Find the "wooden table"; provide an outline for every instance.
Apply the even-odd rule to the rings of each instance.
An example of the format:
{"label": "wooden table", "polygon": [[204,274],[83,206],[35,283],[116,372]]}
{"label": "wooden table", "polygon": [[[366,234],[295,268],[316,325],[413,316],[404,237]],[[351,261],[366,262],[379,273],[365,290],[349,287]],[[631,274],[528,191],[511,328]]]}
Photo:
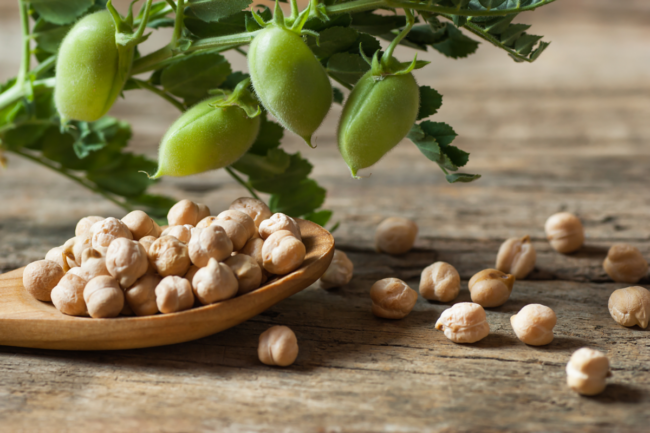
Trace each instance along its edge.
{"label": "wooden table", "polygon": [[[288,133],[284,147],[310,154],[316,179],[329,189],[327,204],[342,225],[335,235],[338,247],[348,252],[355,265],[355,277],[349,286],[328,292],[311,287],[240,326],[198,341],[159,348],[113,352],[63,352],[0,347],[0,431],[122,431],[317,432],[540,431],[650,431],[650,330],[620,328],[608,315],[607,298],[614,289],[626,286],[609,281],[600,266],[610,244],[619,241],[633,243],[650,259],[650,194],[648,188],[650,121],[650,10],[647,1],[578,0],[559,2],[521,18],[554,43],[535,65],[514,64],[506,55],[484,44],[473,58],[455,62],[432,53],[424,57],[435,62],[417,77],[445,95],[445,105],[436,119],[449,122],[459,134],[458,146],[473,152],[467,171],[483,173],[481,181],[466,185],[447,185],[439,170],[406,141],[375,167],[371,179],[352,181],[333,143],[339,107],[335,107],[317,136],[318,149],[311,151]],[[381,320],[370,315],[369,286],[377,279],[398,276],[417,289],[421,269],[437,259],[455,264],[465,282],[457,302],[470,300],[465,283],[474,272],[493,265],[499,243],[508,236],[530,234],[540,257],[531,279],[517,282],[509,303],[487,312],[492,334],[477,344],[456,346],[433,327],[446,305],[419,300],[412,314],[400,321]],[[46,251],[71,236],[76,220],[87,214],[124,215],[109,203],[28,162],[11,158],[0,187],[0,270],[7,271],[42,257]],[[134,123],[134,150],[155,155],[157,143],[176,113],[145,93],[118,103],[112,113]],[[570,391],[565,384],[565,365],[572,352],[585,345],[608,353],[614,374],[604,394],[584,399]],[[160,182],[157,191],[204,201],[216,212],[245,192],[220,172]],[[546,347],[527,347],[514,336],[508,318],[530,302],[551,306],[559,316],[554,343]],[[372,252],[372,238],[375,225],[389,214],[412,217],[422,228],[414,251],[396,258]],[[562,210],[574,211],[585,221],[588,245],[575,255],[559,256],[544,242],[543,223],[550,214]],[[301,350],[296,363],[287,369],[264,367],[256,357],[258,334],[275,324],[289,325],[297,334]],[[18,63],[18,18],[12,1],[0,3],[1,80],[13,75]],[[244,66],[242,57],[230,56],[236,67]],[[149,47],[159,46],[163,39],[151,39]]]}

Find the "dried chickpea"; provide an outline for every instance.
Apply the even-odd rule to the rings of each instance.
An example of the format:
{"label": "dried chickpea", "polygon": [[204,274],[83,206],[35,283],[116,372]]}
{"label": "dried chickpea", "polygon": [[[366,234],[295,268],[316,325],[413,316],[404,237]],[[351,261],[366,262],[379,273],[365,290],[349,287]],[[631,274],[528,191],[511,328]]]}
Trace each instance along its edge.
{"label": "dried chickpea", "polygon": [[214,258],[210,258],[207,266],[202,268],[197,271],[192,280],[192,288],[197,299],[204,305],[210,304],[231,298],[236,295],[238,288],[238,283],[237,278],[231,268],[225,264],[217,262]]}
{"label": "dried chickpea", "polygon": [[302,240],[300,229],[296,221],[291,217],[282,213],[276,213],[269,218],[262,221],[259,226],[259,234],[262,239],[267,239],[272,234],[281,230],[289,230],[297,239]]}
{"label": "dried chickpea", "polygon": [[513,288],[515,277],[495,269],[486,269],[474,275],[469,281],[468,286],[472,301],[486,308],[497,307],[502,305],[508,300]]}
{"label": "dried chickpea", "polygon": [[191,231],[194,227],[191,225],[176,225],[174,226],[170,226],[162,232],[161,236],[171,236],[175,237],[182,242],[186,244],[190,242],[191,236]]}
{"label": "dried chickpea", "polygon": [[77,266],[76,265],[73,260],[69,259],[68,257],[63,255],[64,250],[64,246],[59,246],[53,248],[48,251],[45,257],[45,260],[49,260],[54,262],[61,266],[64,271],[66,271],[73,267]]}
{"label": "dried chickpea", "polygon": [[396,255],[406,253],[413,247],[418,231],[418,227],[416,223],[406,218],[398,217],[389,217],[380,223],[377,228],[375,234],[375,249],[379,252]]}
{"label": "dried chickpea", "polygon": [[91,317],[96,318],[108,318],[117,317],[123,309],[124,305],[124,294],[115,278],[108,276],[100,276],[88,281],[83,292],[83,297]]}
{"label": "dried chickpea", "polygon": [[190,282],[191,285],[194,276],[199,269],[202,269],[195,265],[191,265],[186,274],[182,277],[186,279]]}
{"label": "dried chickpea", "polygon": [[73,316],[88,316],[88,310],[83,295],[87,280],[75,275],[68,273],[63,277],[52,291],[51,298],[54,305],[61,313]]}
{"label": "dried chickpea", "polygon": [[258,265],[263,269],[263,264],[262,251],[264,243],[264,240],[258,237],[249,240],[245,245],[239,252],[239,254],[244,254],[253,258],[257,261]]}
{"label": "dried chickpea", "polygon": [[486,318],[485,310],[479,304],[463,302],[454,305],[442,313],[435,325],[436,330],[443,330],[446,337],[450,340],[457,343],[474,343],[486,337],[489,333],[490,328]]}
{"label": "dried chickpea", "polygon": [[561,212],[555,214],[548,218],[545,224],[545,231],[548,239],[552,247],[557,251],[564,254],[576,251],[584,244],[584,231],[583,226],[579,218],[573,214],[566,212]]}
{"label": "dried chickpea", "polygon": [[551,308],[538,304],[529,304],[524,307],[515,315],[510,318],[511,325],[517,336],[520,340],[526,344],[534,346],[541,346],[551,343],[554,337],[553,333],[553,329],[557,322],[557,316]]}
{"label": "dried chickpea", "polygon": [[333,256],[332,261],[325,272],[318,281],[319,287],[326,290],[331,288],[344,286],[349,283],[353,276],[353,272],[354,268],[353,264],[343,251],[336,249]]}
{"label": "dried chickpea", "polygon": [[94,223],[98,222],[103,220],[104,218],[100,216],[89,216],[81,219],[78,222],[75,229],[75,236],[81,236],[87,234]]}
{"label": "dried chickpea", "polygon": [[159,312],[156,300],[156,295],[155,290],[162,279],[159,275],[155,274],[147,273],[136,281],[136,282],[125,291],[125,298],[126,302],[137,316],[144,316],[157,314]]}
{"label": "dried chickpea", "polygon": [[614,281],[623,283],[632,284],[636,283],[642,278],[646,276],[648,269],[648,263],[638,249],[633,246],[626,244],[614,244],[609,250],[606,258],[603,263],[604,270]]}
{"label": "dried chickpea", "polygon": [[440,302],[449,302],[453,300],[458,296],[460,289],[460,277],[456,269],[451,265],[445,262],[439,261],[427,267],[422,271],[419,289],[420,293],[425,299]]}
{"label": "dried chickpea", "polygon": [[[149,251],[151,246],[157,239],[157,237],[151,236],[145,236],[138,240],[138,241],[144,248],[147,254],[147,257],[149,257]],[[156,270],[153,264],[149,260],[148,270],[147,268],[147,273],[156,273]]]}
{"label": "dried chickpea", "polygon": [[289,328],[285,326],[273,326],[261,334],[259,338],[258,352],[258,356],[261,362],[267,365],[285,367],[291,365],[297,357],[299,351],[298,346],[297,339],[293,331]]}
{"label": "dried chickpea", "polygon": [[198,202],[196,202],[196,203],[198,210],[197,223],[203,219],[210,215],[211,212],[208,206],[202,203]]}
{"label": "dried chickpea", "polygon": [[217,220],[217,216],[207,216],[201,220],[197,223],[196,228],[206,228],[210,226]]}
{"label": "dried chickpea", "polygon": [[582,395],[595,395],[601,393],[606,388],[606,378],[611,377],[611,373],[608,359],[606,355],[599,351],[588,348],[582,348],[573,353],[566,367],[567,377],[567,384],[572,390]]}
{"label": "dried chickpea", "polygon": [[99,252],[91,248],[83,250],[80,267],[71,269],[70,272],[78,269],[77,274],[88,281],[98,276],[103,276],[101,275],[109,276],[110,274],[107,269],[105,257]]}
{"label": "dried chickpea", "polygon": [[146,273],[149,265],[146,250],[138,241],[130,240],[123,238],[118,238],[113,241],[108,248],[106,255],[106,267],[110,274],[117,280],[121,287],[125,289],[132,285],[139,278]]}
{"label": "dried chickpea", "polygon": [[242,254],[238,254],[227,259],[225,262],[231,269],[236,277],[238,282],[238,288],[237,295],[241,295],[255,290],[259,288],[262,282],[262,270],[255,259],[247,255]]}
{"label": "dried chickpea", "polygon": [[390,319],[401,319],[407,316],[413,309],[417,301],[418,295],[416,291],[412,289],[402,280],[395,278],[387,278],[378,281],[373,284],[370,290],[370,295],[372,302],[372,313],[378,317]]}
{"label": "dried chickpea", "polygon": [[194,303],[194,297],[190,283],[186,279],[176,276],[167,276],[161,280],[161,282],[155,287],[156,303],[159,311],[166,314],[183,311],[192,307]]}
{"label": "dried chickpea", "polygon": [[193,202],[186,199],[178,202],[169,210],[167,218],[170,226],[188,224],[194,226],[204,218],[210,215],[210,211],[208,207],[203,204]]}
{"label": "dried chickpea", "polygon": [[90,230],[92,234],[92,247],[104,254],[113,240],[119,238],[125,238],[131,240],[133,239],[131,232],[125,224],[117,218],[109,217],[92,225]]}
{"label": "dried chickpea", "polygon": [[642,287],[635,286],[614,291],[609,298],[608,305],[609,311],[613,319],[622,326],[629,327],[636,325],[643,329],[647,328],[650,318],[650,291]]}
{"label": "dried chickpea", "polygon": [[126,225],[131,232],[134,240],[139,240],[144,237],[148,236],[152,236],[156,238],[161,235],[161,230],[157,223],[144,212],[140,210],[134,210],[120,220]]}
{"label": "dried chickpea", "polygon": [[155,241],[151,246],[148,252],[148,257],[150,262],[161,276],[165,277],[173,275],[177,276],[181,276],[185,274],[191,265],[187,246],[176,238],[172,236],[162,236]]}
{"label": "dried chickpea", "polygon": [[53,289],[59,282],[65,274],[62,268],[55,262],[48,260],[40,260],[29,264],[25,269],[23,273],[23,284],[28,293],[38,300],[45,301],[51,301],[51,293]]}
{"label": "dried chickpea", "polygon": [[63,269],[66,273],[72,268],[79,266],[79,264],[75,261],[74,256],[74,247],[77,241],[77,237],[74,237],[67,240],[61,248],[62,253]]}
{"label": "dried chickpea", "polygon": [[265,241],[262,250],[263,266],[265,270],[277,275],[284,275],[289,273],[300,267],[306,255],[306,249],[304,245],[300,240],[296,238],[292,232],[285,230],[280,230],[270,235]]}
{"label": "dried chickpea", "polygon": [[239,211],[249,215],[253,220],[257,229],[258,229],[262,221],[269,219],[272,215],[271,211],[265,203],[256,199],[248,197],[241,197],[232,202],[229,209]]}
{"label": "dried chickpea", "polygon": [[223,227],[233,244],[233,249],[238,252],[246,243],[250,239],[254,237],[257,230],[253,221],[248,215],[238,211],[230,210],[226,210],[219,214],[213,224]]}
{"label": "dried chickpea", "polygon": [[532,244],[528,235],[521,238],[508,238],[500,247],[497,255],[495,268],[503,272],[513,274],[516,279],[523,279],[534,269],[536,260],[536,252]]}
{"label": "dried chickpea", "polygon": [[204,228],[192,228],[191,239],[188,245],[188,252],[192,263],[199,267],[203,267],[207,265],[210,258],[214,258],[218,261],[222,261],[231,256],[233,249],[233,244],[223,228],[215,225]]}

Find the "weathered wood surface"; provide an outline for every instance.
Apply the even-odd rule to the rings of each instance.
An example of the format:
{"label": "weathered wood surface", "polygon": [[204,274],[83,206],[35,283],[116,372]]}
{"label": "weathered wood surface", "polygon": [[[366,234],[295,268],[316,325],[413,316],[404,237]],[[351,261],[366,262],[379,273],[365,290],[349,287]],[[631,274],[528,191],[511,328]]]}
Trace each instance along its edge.
{"label": "weathered wood surface", "polygon": [[[456,62],[431,53],[423,57],[435,62],[417,79],[438,89],[446,98],[438,119],[451,123],[459,134],[459,146],[473,153],[467,171],[485,175],[477,184],[447,185],[438,170],[406,142],[374,168],[372,178],[353,182],[334,145],[337,107],[317,134],[318,149],[311,151],[287,134],[284,146],[310,153],[316,178],[329,189],[327,204],[342,222],[336,236],[338,246],[348,251],[357,269],[351,285],[328,293],[312,287],[284,301],[259,316],[225,332],[190,343],[143,350],[81,353],[0,347],[0,431],[219,431],[223,432],[372,431],[650,431],[650,331],[621,328],[609,316],[606,305],[610,292],[625,285],[610,283],[600,267],[608,246],[617,241],[632,242],[650,258],[650,203],[647,186],[650,157],[650,55],[650,7],[647,1],[563,0],[521,18],[554,43],[535,65],[519,65],[485,43],[474,57]],[[502,238],[529,233],[540,256],[531,281],[517,282],[510,302],[488,312],[491,336],[473,345],[453,345],[433,325],[447,306],[419,300],[413,312],[402,321],[379,320],[370,314],[369,286],[377,279],[396,275],[417,289],[420,269],[438,259],[455,264],[465,282],[458,303],[469,299],[465,281],[476,271],[492,265]],[[27,162],[12,158],[0,181],[0,270],[7,271],[24,265],[70,237],[76,220],[85,214],[121,215],[120,209]],[[158,141],[177,113],[145,93],[118,104],[112,113],[134,123],[134,149],[154,155]],[[586,345],[609,354],[614,374],[604,394],[593,398],[578,397],[566,388],[564,368],[571,352]],[[218,211],[244,192],[220,172],[184,179],[162,181],[156,188],[174,196],[200,199]],[[547,305],[557,312],[556,340],[549,347],[531,348],[517,340],[509,324],[509,317],[529,302]],[[415,250],[399,258],[372,252],[372,229],[383,217],[402,214],[415,218],[422,230]],[[587,247],[573,256],[558,256],[543,240],[543,222],[550,213],[565,209],[577,212],[584,219],[588,234]],[[274,323],[290,326],[298,336],[301,351],[295,365],[284,370],[265,367],[256,359],[257,336]],[[13,2],[0,2],[0,80],[12,76],[18,64],[18,21]],[[236,54],[230,58],[237,65],[245,64]],[[153,38],[150,48],[162,43]]]}

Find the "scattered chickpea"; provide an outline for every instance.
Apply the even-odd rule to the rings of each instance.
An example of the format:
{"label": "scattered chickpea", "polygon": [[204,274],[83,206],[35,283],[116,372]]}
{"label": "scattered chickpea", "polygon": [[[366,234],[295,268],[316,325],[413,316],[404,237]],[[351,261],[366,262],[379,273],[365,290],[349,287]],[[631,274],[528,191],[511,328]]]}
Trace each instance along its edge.
{"label": "scattered chickpea", "polygon": [[137,316],[144,316],[157,314],[159,312],[156,300],[156,295],[155,290],[162,279],[159,275],[155,274],[147,273],[136,281],[136,282],[125,291],[125,298],[126,302]]}
{"label": "scattered chickpea", "polygon": [[210,211],[208,207],[203,204],[193,202],[186,199],[178,202],[169,210],[167,218],[170,226],[188,224],[194,226],[204,218],[210,215]]}
{"label": "scattered chickpea", "polygon": [[498,307],[502,305],[508,300],[513,288],[515,277],[495,269],[486,269],[474,275],[469,281],[468,286],[472,301],[486,308]]}
{"label": "scattered chickpea", "polygon": [[375,249],[379,252],[396,255],[408,252],[413,246],[418,233],[418,227],[416,223],[406,218],[398,217],[389,217],[380,223],[377,228],[375,234]]}
{"label": "scattered chickpea", "polygon": [[427,267],[422,271],[419,289],[420,293],[425,299],[440,302],[449,302],[453,300],[458,296],[460,289],[460,277],[456,269],[448,263],[439,261],[432,264]]}
{"label": "scattered chickpea", "polygon": [[138,241],[130,240],[123,238],[118,238],[113,241],[108,248],[106,255],[106,266],[108,271],[118,282],[122,288],[128,288],[139,278],[146,273],[149,265],[146,250]]}
{"label": "scattered chickpea", "polygon": [[261,334],[259,338],[258,352],[258,356],[261,362],[267,365],[285,367],[293,364],[297,357],[299,352],[297,339],[293,331],[289,328],[285,326],[273,326]]}
{"label": "scattered chickpea", "polygon": [[606,378],[611,377],[611,374],[608,357],[603,353],[589,348],[582,348],[573,353],[566,367],[567,377],[567,385],[574,391],[583,395],[596,395],[604,391],[606,384]]}
{"label": "scattered chickpea", "polygon": [[266,240],[271,234],[281,230],[289,230],[297,239],[302,240],[300,229],[296,221],[291,217],[282,213],[276,213],[269,218],[262,221],[259,226],[259,234],[261,238]]}
{"label": "scattered chickpea", "polygon": [[197,299],[204,305],[210,304],[225,300],[235,296],[238,290],[238,283],[237,278],[230,267],[223,263],[219,263],[214,258],[210,258],[207,266],[202,268],[197,271],[192,280],[192,288]]}
{"label": "scattered chickpea", "polygon": [[144,237],[148,236],[159,237],[161,234],[161,230],[157,223],[144,212],[140,210],[134,210],[120,220],[126,225],[131,232],[134,240],[139,240]]}
{"label": "scattered chickpea", "polygon": [[561,212],[555,214],[548,218],[545,224],[545,229],[547,238],[554,249],[559,252],[565,254],[577,251],[584,244],[584,231],[583,226],[579,218],[573,214],[566,212]]}
{"label": "scattered chickpea", "polygon": [[331,288],[344,286],[349,283],[353,276],[354,266],[351,261],[343,251],[336,249],[333,256],[332,261],[325,272],[318,281],[319,287],[326,290]]}
{"label": "scattered chickpea", "polygon": [[436,330],[443,330],[446,337],[450,340],[457,343],[474,343],[486,337],[489,333],[490,328],[486,318],[485,310],[478,304],[465,302],[456,304],[442,313],[435,325]]}
{"label": "scattered chickpea", "polygon": [[614,244],[609,250],[606,258],[603,263],[604,270],[614,281],[623,283],[632,284],[636,283],[642,278],[646,276],[648,269],[648,263],[636,247],[626,244]]}
{"label": "scattered chickpea", "polygon": [[92,234],[92,247],[104,254],[113,240],[119,238],[125,238],[131,240],[133,239],[131,232],[127,226],[121,220],[111,217],[95,223],[90,230]]}
{"label": "scattered chickpea", "polygon": [[232,202],[229,209],[242,212],[250,216],[253,220],[257,229],[259,229],[261,222],[271,217],[272,215],[271,211],[265,203],[256,199],[248,197],[241,197]]}
{"label": "scattered chickpea", "polygon": [[650,318],[650,291],[642,287],[636,286],[615,290],[610,296],[608,304],[609,311],[613,319],[622,326],[629,327],[636,325],[643,329],[647,328]]}
{"label": "scattered chickpea", "polygon": [[182,242],[186,244],[190,243],[191,235],[191,231],[194,227],[191,225],[176,225],[174,226],[170,226],[162,232],[161,236],[171,236],[175,237]]}
{"label": "scattered chickpea", "polygon": [[75,229],[75,236],[81,236],[89,233],[90,229],[94,223],[98,222],[103,220],[104,218],[100,216],[90,216],[80,219],[78,222]]}
{"label": "scattered chickpea", "polygon": [[122,290],[119,285],[117,280],[109,276],[99,276],[89,281],[86,285],[83,292],[83,297],[91,317],[96,318],[108,318],[117,317],[123,309],[124,305],[124,295]]}
{"label": "scattered chickpea", "polygon": [[262,248],[263,266],[267,271],[277,275],[284,275],[289,273],[300,267],[306,255],[306,249],[304,245],[300,240],[296,238],[292,232],[285,230],[280,230],[272,234],[266,239]]}
{"label": "scattered chickpea", "polygon": [[390,319],[401,319],[407,316],[413,309],[417,301],[418,295],[416,291],[412,289],[402,280],[395,278],[387,278],[378,281],[373,284],[370,290],[370,295],[372,302],[372,313],[378,317]]}
{"label": "scattered chickpea", "polygon": [[172,236],[162,236],[155,241],[151,246],[148,253],[148,257],[150,262],[161,276],[165,277],[173,275],[177,276],[181,276],[185,274],[189,268],[191,263],[188,252],[187,246],[176,238]]}
{"label": "scattered chickpea", "polygon": [[511,325],[517,336],[520,340],[526,344],[534,346],[541,346],[551,343],[554,337],[553,333],[553,329],[557,322],[557,316],[551,308],[538,304],[529,304],[524,307],[515,315],[510,318]]}
{"label": "scattered chickpea", "polygon": [[166,314],[183,311],[192,307],[194,303],[194,297],[190,283],[185,279],[174,275],[170,275],[162,279],[155,289],[156,303],[159,311]]}
{"label": "scattered chickpea", "polygon": [[217,216],[207,216],[201,220],[197,223],[196,228],[206,228],[212,225],[217,220]]}
{"label": "scattered chickpea", "polygon": [[495,268],[503,272],[513,274],[516,279],[524,279],[534,269],[536,260],[536,252],[532,244],[528,235],[521,238],[508,238],[500,247],[497,255]]}
{"label": "scattered chickpea", "polygon": [[54,288],[51,293],[51,299],[55,307],[63,314],[74,316],[88,316],[88,312],[85,300],[83,295],[87,280],[73,274],[67,273]]}
{"label": "scattered chickpea", "polygon": [[55,262],[48,260],[39,260],[28,265],[23,272],[23,284],[26,290],[35,298],[42,301],[51,301],[51,293],[53,289],[59,282],[65,274],[62,268]]}
{"label": "scattered chickpea", "polygon": [[239,254],[244,254],[249,256],[255,259],[262,270],[263,268],[263,262],[262,251],[264,243],[264,240],[260,238],[253,238],[248,241],[245,245],[239,252]]}
{"label": "scattered chickpea", "polygon": [[225,262],[231,269],[236,277],[238,282],[238,288],[237,295],[241,295],[255,290],[259,288],[262,282],[262,270],[255,259],[247,255],[242,254],[238,254],[227,259]]}
{"label": "scattered chickpea", "polygon": [[203,267],[207,265],[210,258],[214,258],[218,261],[222,261],[231,256],[233,249],[233,244],[223,228],[215,225],[204,228],[192,228],[191,239],[188,245],[188,252],[192,263],[199,267]]}

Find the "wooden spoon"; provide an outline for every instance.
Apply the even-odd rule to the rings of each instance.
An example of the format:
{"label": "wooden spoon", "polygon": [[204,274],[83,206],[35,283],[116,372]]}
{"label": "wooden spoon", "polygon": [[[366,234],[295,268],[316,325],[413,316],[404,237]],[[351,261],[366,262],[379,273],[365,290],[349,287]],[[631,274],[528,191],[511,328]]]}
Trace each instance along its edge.
{"label": "wooden spoon", "polygon": [[301,268],[257,290],[229,300],[176,313],[139,317],[122,317],[110,319],[96,319],[68,316],[61,313],[50,303],[38,301],[25,290],[22,283],[23,268],[0,275],[0,345],[65,350],[106,350],[140,348],[184,342],[204,337],[224,330],[243,322],[267,309],[278,302],[304,289],[313,283],[325,272],[333,257],[334,241],[330,233],[316,224],[297,219],[307,251],[305,260]]}

